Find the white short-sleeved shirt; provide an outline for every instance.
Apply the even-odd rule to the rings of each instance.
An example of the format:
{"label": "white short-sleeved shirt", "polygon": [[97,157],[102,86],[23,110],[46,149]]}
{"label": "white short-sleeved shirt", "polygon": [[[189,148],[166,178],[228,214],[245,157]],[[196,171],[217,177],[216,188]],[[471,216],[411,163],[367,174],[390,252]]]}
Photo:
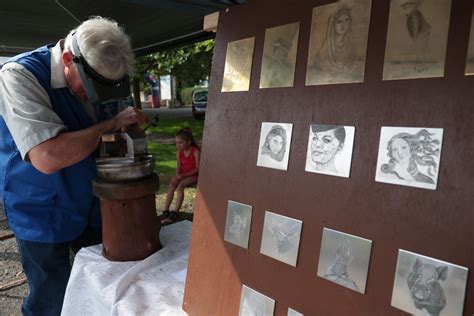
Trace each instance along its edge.
{"label": "white short-sleeved shirt", "polygon": [[[58,115],[54,112],[49,96],[33,74],[20,64],[11,62],[4,65],[0,72],[0,114],[4,119],[9,130],[20,152],[23,159],[25,159],[30,149],[49,139],[54,137],[63,131],[67,131],[67,128]],[[62,40],[49,50],[51,50],[51,87],[55,89],[68,87],[64,76],[63,67],[61,59],[62,49]],[[89,104],[84,104],[87,112],[92,116],[95,116],[92,107],[88,101]]]}

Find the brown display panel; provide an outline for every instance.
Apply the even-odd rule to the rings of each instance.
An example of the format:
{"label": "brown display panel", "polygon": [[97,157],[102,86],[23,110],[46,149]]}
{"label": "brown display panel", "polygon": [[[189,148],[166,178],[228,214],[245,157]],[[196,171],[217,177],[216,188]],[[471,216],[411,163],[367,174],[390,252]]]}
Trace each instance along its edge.
{"label": "brown display panel", "polygon": [[[305,77],[312,8],[330,1],[300,1],[258,0],[221,12],[213,63],[194,224],[183,308],[191,315],[238,315],[242,283],[276,300],[275,315],[286,315],[288,306],[306,315],[406,315],[390,305],[398,252],[400,248],[474,269],[473,239],[474,171],[474,77],[465,77],[464,72],[473,2],[469,0],[453,0],[448,41],[445,76],[441,78],[389,81],[381,81],[390,0],[373,0],[364,83],[305,87]],[[438,184],[435,191],[375,182],[375,167],[381,126],[433,127],[445,129]],[[373,246],[365,296],[316,276],[323,226],[373,240]],[[351,174],[349,179],[304,172],[308,126],[314,123],[356,126]],[[294,88],[258,89],[259,83],[265,28],[301,21]],[[302,220],[303,228],[297,267],[290,266],[259,253],[264,215],[267,210]],[[256,167],[260,126],[263,121],[293,123],[293,133],[288,171]],[[256,40],[249,92],[221,93],[222,80],[227,42],[254,36]],[[223,240],[228,199],[254,206],[248,251]],[[463,315],[474,315],[474,278],[469,276]]]}

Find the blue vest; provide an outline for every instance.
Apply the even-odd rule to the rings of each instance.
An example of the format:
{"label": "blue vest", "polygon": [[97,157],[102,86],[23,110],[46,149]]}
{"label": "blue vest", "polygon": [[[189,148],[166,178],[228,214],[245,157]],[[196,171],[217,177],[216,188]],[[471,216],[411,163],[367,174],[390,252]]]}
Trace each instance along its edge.
{"label": "blue vest", "polygon": [[[92,182],[96,175],[95,157],[91,155],[78,163],[49,175],[41,173],[30,164],[24,161],[3,119],[0,115],[0,195],[3,195],[4,208],[10,227],[18,238],[35,242],[56,243],[64,242],[73,240],[81,234],[88,225],[97,229],[101,226],[99,201],[94,196],[92,190]],[[69,132],[81,130],[91,126],[93,122],[86,112],[82,104],[71,93],[68,88],[52,89],[51,84],[51,54],[47,45],[34,51],[22,54],[10,60],[21,64],[34,75],[50,97],[53,109],[67,127]]]}

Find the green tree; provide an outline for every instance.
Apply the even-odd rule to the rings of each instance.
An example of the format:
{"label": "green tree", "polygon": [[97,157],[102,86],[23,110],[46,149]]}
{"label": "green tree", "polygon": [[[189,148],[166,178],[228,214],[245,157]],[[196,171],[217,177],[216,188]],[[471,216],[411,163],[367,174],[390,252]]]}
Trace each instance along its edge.
{"label": "green tree", "polygon": [[172,75],[176,77],[178,89],[195,86],[201,81],[206,79],[210,76],[210,71],[215,40],[212,39],[176,48],[169,49],[152,54],[138,57],[136,64],[136,73],[143,87],[148,86],[144,78],[145,74],[149,73],[158,78],[163,75]]}

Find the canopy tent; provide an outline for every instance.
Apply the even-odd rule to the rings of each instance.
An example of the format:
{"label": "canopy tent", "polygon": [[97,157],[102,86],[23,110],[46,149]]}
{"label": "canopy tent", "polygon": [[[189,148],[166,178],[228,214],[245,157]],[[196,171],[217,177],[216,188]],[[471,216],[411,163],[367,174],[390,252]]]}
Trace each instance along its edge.
{"label": "canopy tent", "polygon": [[246,0],[34,0],[0,0],[0,56],[11,56],[38,47],[47,43],[53,43],[64,36],[82,21],[93,15],[98,15],[113,18],[126,28],[126,32],[132,37],[132,43],[136,56],[158,51],[165,48],[194,42],[213,37],[212,33],[202,31],[204,16],[213,12],[221,10],[233,5],[244,3]]}

